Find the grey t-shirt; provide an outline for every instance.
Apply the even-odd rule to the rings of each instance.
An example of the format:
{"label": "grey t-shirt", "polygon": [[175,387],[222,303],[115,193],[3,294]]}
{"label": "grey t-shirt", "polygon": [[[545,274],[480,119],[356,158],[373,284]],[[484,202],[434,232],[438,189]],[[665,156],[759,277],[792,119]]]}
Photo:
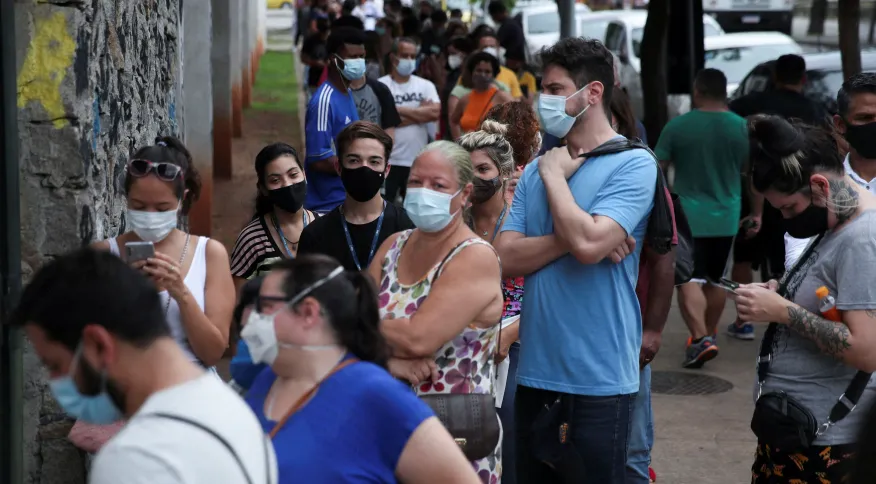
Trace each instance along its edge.
{"label": "grey t-shirt", "polygon": [[[836,233],[827,233],[788,284],[788,288],[794,302],[814,314],[820,314],[819,301],[815,293],[820,286],[826,286],[836,299],[838,309],[842,311],[876,309],[876,210],[863,213]],[[785,325],[779,325],[772,349],[773,358],[762,392],[784,391],[807,407],[821,424],[825,422],[833,406],[852,380],[857,370],[821,352],[816,343],[800,335]],[[867,413],[864,409],[870,408],[876,396],[876,381],[872,377],[857,408],[815,441],[814,446],[834,445],[855,443]]]}
{"label": "grey t-shirt", "polygon": [[362,88],[355,90],[351,90],[357,109],[360,120],[372,122],[381,125],[381,105],[377,96],[370,85],[367,82]]}

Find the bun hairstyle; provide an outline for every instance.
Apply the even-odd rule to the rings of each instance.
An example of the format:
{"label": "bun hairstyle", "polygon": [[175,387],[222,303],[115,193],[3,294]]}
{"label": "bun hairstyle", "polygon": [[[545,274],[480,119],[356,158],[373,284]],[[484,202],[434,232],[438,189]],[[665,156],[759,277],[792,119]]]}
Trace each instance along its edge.
{"label": "bun hairstyle", "polygon": [[808,188],[811,175],[818,173],[826,173],[842,176],[844,171],[842,158],[839,153],[836,141],[831,132],[819,127],[810,126],[800,122],[790,122],[779,116],[769,115],[757,115],[749,118],[748,131],[750,146],[750,174],[754,188],[761,193],[770,189],[789,194]]}
{"label": "bun hairstyle", "polygon": [[[155,138],[154,145],[143,147],[138,150],[132,155],[130,159],[142,159],[157,163],[169,163],[179,166],[183,172],[183,176],[175,179],[173,183],[177,197],[182,203],[180,213],[184,216],[188,214],[193,203],[199,198],[201,190],[201,178],[193,164],[191,155],[183,143],[175,137],[166,136]],[[126,172],[124,184],[125,191],[128,192],[133,183],[137,178]]]}
{"label": "bun hairstyle", "polygon": [[485,115],[485,120],[492,120],[505,125],[505,131],[503,135],[509,142],[513,150],[514,164],[518,167],[523,167],[535,158],[541,147],[541,138],[539,122],[535,112],[529,103],[522,101],[504,103],[493,107]]}
{"label": "bun hairstyle", "polygon": [[510,176],[514,168],[514,150],[505,136],[508,131],[508,125],[488,119],[483,121],[480,130],[465,134],[457,141],[460,146],[470,153],[481,150],[485,152],[497,167],[500,177],[504,180]]}
{"label": "bun hairstyle", "polygon": [[268,196],[262,193],[262,189],[266,191],[265,176],[265,172],[266,166],[282,156],[292,156],[303,172],[304,169],[297,150],[289,144],[279,142],[265,146],[256,156],[254,166],[257,175],[258,185],[261,189],[257,191],[257,195],[255,201],[255,212],[253,219],[264,215],[273,211],[274,205]]}
{"label": "bun hairstyle", "polygon": [[[379,328],[380,321],[376,287],[368,275],[359,271],[346,271],[345,273],[332,278],[310,292],[306,297],[313,297],[319,302],[328,323],[333,329],[339,343],[360,360],[374,363],[385,368],[389,355],[388,346]],[[308,254],[297,258],[282,261],[274,265],[274,269],[289,271],[282,287],[285,295],[291,299],[316,282],[326,277],[340,265],[335,259],[324,255]]]}

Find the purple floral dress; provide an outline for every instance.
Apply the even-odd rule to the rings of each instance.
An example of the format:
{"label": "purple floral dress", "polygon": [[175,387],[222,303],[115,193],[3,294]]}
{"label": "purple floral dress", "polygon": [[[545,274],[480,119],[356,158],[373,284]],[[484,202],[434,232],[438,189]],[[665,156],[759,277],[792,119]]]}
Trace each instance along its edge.
{"label": "purple floral dress", "polygon": [[[477,393],[492,394],[496,366],[494,361],[499,325],[486,329],[467,327],[456,337],[442,346],[436,353],[435,358],[440,374],[438,381],[421,384],[416,390],[419,395],[453,393]],[[408,230],[402,233],[388,251],[382,266],[382,277],[378,296],[381,318],[398,318],[411,317],[427,297],[433,281],[438,275],[439,263],[434,267],[419,281],[412,285],[403,285],[398,282],[397,262],[402,250],[412,231]],[[484,484],[499,484],[501,473],[501,440],[492,456],[472,462],[474,468]],[[472,238],[457,246],[446,260],[445,264],[463,249],[474,244],[491,244],[479,238]]]}

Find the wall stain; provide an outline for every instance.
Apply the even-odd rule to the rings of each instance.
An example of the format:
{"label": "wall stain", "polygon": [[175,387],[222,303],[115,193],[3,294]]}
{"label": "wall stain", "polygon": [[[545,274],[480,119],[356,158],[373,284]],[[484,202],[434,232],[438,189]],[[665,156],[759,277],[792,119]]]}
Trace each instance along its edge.
{"label": "wall stain", "polygon": [[57,13],[47,18],[35,20],[35,32],[18,76],[18,108],[24,108],[30,102],[37,102],[41,104],[56,128],[61,128],[68,124],[69,120],[65,119],[65,109],[61,96],[60,87],[66,75],[66,71],[73,63],[77,44],[68,31],[66,19],[64,13]]}

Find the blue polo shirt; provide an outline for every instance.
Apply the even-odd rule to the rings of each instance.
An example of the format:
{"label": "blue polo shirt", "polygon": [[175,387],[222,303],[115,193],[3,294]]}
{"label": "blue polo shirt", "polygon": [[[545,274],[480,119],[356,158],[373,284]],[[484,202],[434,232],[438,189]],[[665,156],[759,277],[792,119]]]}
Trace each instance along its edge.
{"label": "blue polo shirt", "polygon": [[[639,357],[642,329],[641,315],[635,291],[638,276],[639,258],[648,219],[653,203],[657,172],[656,162],[643,150],[635,150],[588,159],[567,182],[578,206],[589,214],[610,217],[637,239],[636,250],[617,265],[608,259],[596,264],[584,265],[568,253],[526,277],[525,300],[521,317],[521,349],[517,377],[519,385],[577,395],[604,396],[635,393],[639,386]],[[527,166],[516,189],[508,220],[502,230],[518,232],[530,237],[554,234],[553,221],[536,159]]]}
{"label": "blue polo shirt", "polygon": [[325,160],[337,155],[335,147],[335,138],[349,124],[359,119],[357,109],[351,93],[340,93],[330,82],[325,81],[317,89],[309,101],[305,117],[305,133],[306,146],[305,169],[308,185],[305,208],[318,211],[330,211],[339,205],[345,198],[345,191],[339,176],[316,171],[309,167],[314,162]]}

